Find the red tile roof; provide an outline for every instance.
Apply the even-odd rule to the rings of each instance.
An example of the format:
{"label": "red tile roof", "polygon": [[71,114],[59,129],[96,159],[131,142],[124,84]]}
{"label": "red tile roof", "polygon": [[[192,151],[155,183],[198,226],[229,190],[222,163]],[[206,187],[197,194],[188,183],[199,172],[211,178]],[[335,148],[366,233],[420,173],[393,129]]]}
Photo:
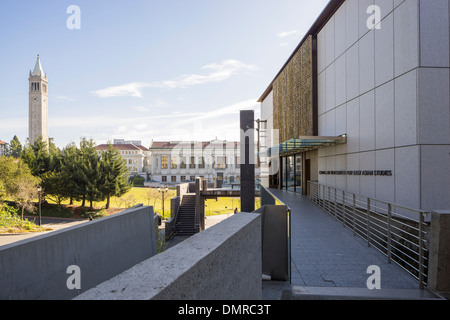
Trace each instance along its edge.
{"label": "red tile roof", "polygon": [[[148,151],[150,150],[142,146],[139,146],[131,144],[112,144],[112,147],[121,151]],[[101,150],[104,151],[108,150],[108,144],[103,144],[98,146],[97,145],[97,150]]]}
{"label": "red tile roof", "polygon": [[5,142],[4,142],[1,140],[0,139],[0,144],[5,145],[9,144]]}
{"label": "red tile roof", "polygon": [[173,149],[178,146],[178,147],[191,145],[195,148],[201,145],[202,149],[203,149],[210,146],[226,146],[226,148],[239,148],[239,142],[232,142],[224,141],[210,142],[212,141],[206,142],[179,142],[181,141],[173,142],[161,141],[157,142],[155,141],[150,148],[150,150],[155,149]]}

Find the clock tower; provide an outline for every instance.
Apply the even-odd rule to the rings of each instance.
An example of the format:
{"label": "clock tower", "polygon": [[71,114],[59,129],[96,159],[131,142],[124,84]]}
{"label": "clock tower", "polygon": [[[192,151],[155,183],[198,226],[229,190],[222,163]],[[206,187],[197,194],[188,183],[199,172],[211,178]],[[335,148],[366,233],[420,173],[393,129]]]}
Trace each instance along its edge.
{"label": "clock tower", "polygon": [[48,120],[48,81],[47,74],[44,74],[39,56],[38,54],[35,67],[33,71],[30,71],[29,78],[29,140],[30,144],[34,143],[40,136],[44,142],[49,143]]}

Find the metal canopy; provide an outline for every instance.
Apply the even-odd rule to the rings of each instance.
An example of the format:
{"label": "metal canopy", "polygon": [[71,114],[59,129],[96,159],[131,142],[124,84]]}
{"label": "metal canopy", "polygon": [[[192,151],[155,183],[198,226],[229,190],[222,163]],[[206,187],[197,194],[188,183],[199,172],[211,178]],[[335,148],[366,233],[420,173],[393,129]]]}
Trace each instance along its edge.
{"label": "metal canopy", "polygon": [[273,147],[269,148],[269,156],[276,154],[278,154],[281,156],[286,156],[296,154],[303,152],[315,150],[326,147],[347,143],[347,135],[341,135],[343,136],[333,137],[307,136],[300,137],[297,139],[293,139],[282,143]]}

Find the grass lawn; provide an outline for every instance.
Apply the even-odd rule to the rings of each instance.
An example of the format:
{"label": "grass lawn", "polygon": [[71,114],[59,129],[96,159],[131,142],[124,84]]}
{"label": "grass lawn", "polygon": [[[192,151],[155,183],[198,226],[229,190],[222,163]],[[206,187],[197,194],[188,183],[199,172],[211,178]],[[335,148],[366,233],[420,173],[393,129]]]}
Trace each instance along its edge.
{"label": "grass lawn", "polygon": [[[47,199],[48,203],[41,206],[42,211],[41,213],[42,217],[53,217],[87,219],[91,213],[94,218],[98,218],[117,213],[141,203],[145,206],[153,206],[156,213],[162,215],[162,194],[157,189],[149,188],[133,188],[125,195],[118,198],[112,198],[110,202],[110,209],[105,211],[106,201],[94,203],[94,213],[89,212],[89,203],[85,203],[87,207],[81,208],[81,202],[76,202],[72,205],[69,205],[69,200],[63,201],[60,207],[49,199]],[[241,204],[239,198],[219,198],[205,201],[205,215],[210,216],[234,213],[236,207],[239,212]],[[6,216],[0,218],[0,233],[9,232],[29,232],[44,231],[35,225],[26,221],[21,221],[20,217],[21,213],[19,209],[17,216],[13,219]],[[164,217],[169,218],[171,214],[170,209],[170,199],[176,196],[176,190],[170,189],[165,195],[164,206]],[[37,211],[33,213],[25,212],[24,215],[38,217]],[[256,209],[260,207],[260,199],[256,197],[255,206]]]}
{"label": "grass lawn", "polygon": [[[148,188],[132,188],[127,194],[121,197],[114,197],[110,199],[110,208],[113,213],[132,207],[138,204],[142,204],[146,206],[153,206],[158,213],[162,215],[162,193],[158,193],[158,189]],[[170,215],[170,199],[176,196],[176,190],[170,190],[165,194],[164,209],[166,215]],[[106,207],[106,201],[94,202],[93,205],[96,211],[100,210]],[[74,201],[72,207],[80,207],[82,203],[81,201]],[[61,203],[63,207],[67,207],[71,201],[66,200]],[[47,198],[48,204],[56,204],[55,202]],[[90,202],[86,201],[85,205],[88,210],[89,203]]]}
{"label": "grass lawn", "polygon": [[[205,215],[208,216],[227,214],[234,213],[236,207],[240,212],[241,203],[240,198],[218,198],[217,200],[211,199],[205,201]],[[259,208],[261,202],[259,198],[256,198],[255,205],[255,209]]]}
{"label": "grass lawn", "polygon": [[[126,209],[142,203],[145,206],[153,206],[154,210],[157,214],[163,215],[162,208],[163,207],[162,194],[156,188],[132,188],[127,194],[121,197],[113,197],[110,201],[110,210],[104,210],[107,201],[97,202],[93,202],[94,211],[99,217],[120,212]],[[69,205],[69,200],[63,201],[59,208],[55,202],[47,198],[48,205],[42,205],[42,216],[49,217],[78,218],[89,218],[89,205],[88,201],[85,208],[81,208],[81,201],[74,201],[73,205]],[[216,201],[215,199],[205,200],[205,212],[206,216],[213,215],[229,214],[234,212],[235,207],[240,211],[240,198],[218,198]],[[164,218],[170,217],[170,199],[176,196],[176,189],[170,189],[164,196]],[[257,209],[260,205],[260,199],[257,198],[255,204]],[[37,215],[36,211],[33,215]]]}

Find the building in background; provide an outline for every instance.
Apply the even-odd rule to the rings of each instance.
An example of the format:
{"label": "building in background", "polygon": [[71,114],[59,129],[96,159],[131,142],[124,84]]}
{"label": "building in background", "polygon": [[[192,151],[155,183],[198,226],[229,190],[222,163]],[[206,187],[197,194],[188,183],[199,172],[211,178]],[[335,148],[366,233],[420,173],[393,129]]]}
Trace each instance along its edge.
{"label": "building in background", "polygon": [[113,145],[114,144],[129,144],[138,145],[136,146],[142,145],[142,142],[139,140],[132,140],[118,139],[114,139]]}
{"label": "building in background", "polygon": [[0,140],[0,156],[2,156],[6,155],[6,154],[8,150],[8,143],[4,142]]}
{"label": "building in background", "polygon": [[211,182],[218,181],[219,185],[224,184],[238,184],[240,180],[240,153],[239,143],[220,140],[215,140],[206,142],[153,142],[150,148],[151,156],[151,180],[164,184],[176,184],[188,181],[195,181],[196,177],[201,177]]}
{"label": "building in background", "polygon": [[30,144],[34,143],[40,136],[42,139],[48,146],[49,141],[48,116],[48,77],[44,72],[41,64],[39,55],[38,54],[34,70],[30,71],[29,78],[29,137],[28,137]]}
{"label": "building in background", "polygon": [[[130,176],[134,175],[138,175],[144,177],[147,181],[148,177],[148,173],[150,172],[150,150],[142,145],[135,145],[130,143],[126,144],[112,144],[112,147],[118,150],[125,161],[129,172]],[[103,144],[96,147],[99,152],[108,150],[108,144]]]}
{"label": "building in background", "polygon": [[[445,210],[450,208],[450,61],[449,26],[450,10],[448,0],[425,1],[421,0],[389,1],[371,1],[349,0],[332,0],[317,19],[260,99],[262,120],[267,123],[267,132],[275,133],[277,140],[269,133],[265,139],[266,148],[260,152],[280,168],[262,178],[264,184],[307,194],[307,181],[318,181],[321,185],[367,197],[421,210]],[[380,21],[371,12],[378,9]]]}
{"label": "building in background", "polygon": [[[122,139],[116,139],[112,146],[119,151],[122,157],[126,162],[130,176],[137,175],[144,177],[148,186],[155,185],[175,185],[190,181],[194,182],[197,177],[201,177],[212,183],[216,182],[218,186],[229,185],[239,185],[240,181],[240,150],[239,143],[220,140],[215,140],[206,142],[174,141],[170,142],[154,141],[149,149],[139,144],[133,144],[141,141],[126,141]],[[108,149],[108,143],[97,146],[98,152],[104,151]],[[255,175],[259,180],[259,168],[256,168]]]}

